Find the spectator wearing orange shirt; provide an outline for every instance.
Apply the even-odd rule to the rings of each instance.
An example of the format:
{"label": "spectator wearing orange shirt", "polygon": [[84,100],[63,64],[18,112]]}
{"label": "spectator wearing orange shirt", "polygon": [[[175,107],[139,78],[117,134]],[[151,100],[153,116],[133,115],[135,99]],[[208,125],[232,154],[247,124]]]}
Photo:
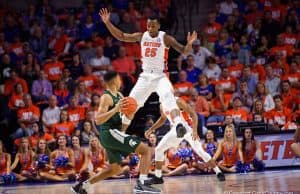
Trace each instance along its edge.
{"label": "spectator wearing orange shirt", "polygon": [[53,36],[49,38],[49,41],[48,48],[55,51],[57,54],[58,55],[63,54],[67,54],[69,51],[70,46],[70,42],[68,37],[65,33],[64,35],[63,28],[59,26],[55,28],[55,31]]}
{"label": "spectator wearing orange shirt", "polygon": [[219,32],[221,31],[222,27],[220,24],[215,21],[216,19],[216,13],[214,12],[210,12],[208,15],[208,22],[204,27],[203,31],[204,33],[204,37],[207,42],[208,49],[211,50],[214,48],[214,44],[218,37]]}
{"label": "spectator wearing orange shirt", "polygon": [[241,100],[240,97],[235,97],[233,100],[233,108],[226,111],[226,115],[231,115],[235,123],[246,122],[247,120],[248,112],[240,107],[244,106],[243,105]]}
{"label": "spectator wearing orange shirt", "polygon": [[73,123],[76,128],[78,124],[78,123],[83,120],[85,119],[85,108],[78,105],[78,100],[77,96],[72,96],[70,100],[69,106],[67,110],[68,114],[69,121]]}
{"label": "spectator wearing orange shirt", "polygon": [[230,102],[231,95],[227,94],[224,94],[224,91],[221,85],[216,85],[215,89],[216,97],[213,98],[210,104],[210,107],[211,115],[207,120],[207,125],[212,125],[216,124],[221,123],[224,121],[225,112],[226,112]]}
{"label": "spectator wearing orange shirt", "polygon": [[283,106],[288,108],[292,110],[293,110],[295,106],[296,108],[296,94],[292,92],[291,87],[291,85],[289,81],[287,80],[283,80],[281,83],[281,90],[282,102]]}
{"label": "spectator wearing orange shirt", "polygon": [[62,110],[60,114],[60,119],[59,123],[54,124],[52,129],[52,133],[54,137],[58,137],[62,135],[66,135],[68,139],[69,140],[70,140],[72,135],[75,130],[75,126],[74,126],[73,122],[69,121],[68,116],[68,111],[66,110]]}
{"label": "spectator wearing orange shirt", "polygon": [[282,53],[278,51],[275,54],[275,59],[271,64],[273,71],[275,75],[275,76],[279,77],[279,78],[283,76],[288,72],[289,72],[289,67],[284,58]]}
{"label": "spectator wearing orange shirt", "polygon": [[186,71],[182,70],[179,73],[179,80],[178,82],[174,84],[175,96],[181,97],[182,98],[186,101],[190,99],[191,93],[192,87],[193,89],[193,85],[192,83],[187,81],[187,75]]}
{"label": "spectator wearing orange shirt", "polygon": [[273,124],[276,130],[280,130],[280,128],[289,123],[290,121],[291,123],[291,115],[292,113],[290,109],[283,106],[282,101],[282,97],[279,95],[277,95],[273,97],[275,105],[275,108],[267,112],[267,116],[268,122],[269,124]]}
{"label": "spectator wearing orange shirt", "polygon": [[12,94],[9,99],[8,105],[9,109],[13,111],[17,111],[20,108],[24,106],[24,103],[23,98],[24,94],[22,86],[20,83],[17,83],[14,87],[14,92],[13,90]]}
{"label": "spectator wearing orange shirt", "polygon": [[290,82],[292,90],[296,90],[294,92],[300,93],[300,67],[298,67],[296,62],[294,61],[292,62],[291,62],[289,70],[281,79],[284,80],[288,80]]}
{"label": "spectator wearing orange shirt", "polygon": [[282,37],[283,37],[284,41],[284,44],[288,46],[296,47],[297,44],[299,40],[298,41],[298,37],[296,33],[293,33],[293,31],[292,26],[288,25],[287,27],[286,25],[285,32],[279,35]]}
{"label": "spectator wearing orange shirt", "polygon": [[255,1],[253,0],[249,2],[249,9],[247,14],[245,14],[245,20],[247,24],[254,24],[257,20],[262,18],[263,16],[263,15],[262,11],[258,9],[258,3]]}
{"label": "spectator wearing orange shirt", "polygon": [[251,74],[255,75],[257,80],[260,81],[266,80],[265,79],[265,70],[262,64],[259,64],[257,61],[257,57],[256,59],[253,55],[251,58],[250,56],[250,64],[251,70]]}
{"label": "spectator wearing orange shirt", "polygon": [[84,75],[83,75],[78,78],[78,82],[82,82],[84,83],[86,87],[89,92],[97,90],[100,91],[104,90],[103,89],[102,85],[101,87],[100,77],[98,77],[92,73],[92,69],[90,65],[85,65],[83,69],[84,69]]}
{"label": "spectator wearing orange shirt", "polygon": [[223,67],[221,75],[217,81],[213,82],[214,85],[220,85],[223,89],[225,93],[233,94],[231,93],[235,92],[237,82],[235,78],[231,76],[230,77],[229,68],[227,67]]}
{"label": "spectator wearing orange shirt", "polygon": [[26,94],[23,96],[24,106],[25,107],[20,108],[17,113],[18,121],[20,127],[17,131],[10,135],[10,136],[13,140],[19,138],[32,135],[33,131],[29,128],[32,124],[40,120],[40,112],[39,108],[34,105],[33,105],[30,94]]}
{"label": "spectator wearing orange shirt", "polygon": [[47,62],[44,66],[44,70],[47,75],[49,80],[52,82],[58,81],[60,79],[62,72],[64,68],[64,64],[62,62],[58,61],[58,59],[55,52],[53,50],[50,54],[51,60]]}
{"label": "spectator wearing orange shirt", "polygon": [[237,79],[241,77],[243,68],[244,67],[243,64],[241,64],[237,55],[232,55],[231,58],[231,66],[230,64],[228,68],[231,76]]}
{"label": "spectator wearing orange shirt", "polygon": [[121,46],[119,49],[118,56],[119,57],[112,61],[112,64],[115,71],[119,73],[124,73],[128,75],[133,75],[135,73],[136,69],[136,67],[134,61],[130,58],[126,56],[126,51],[125,47]]}
{"label": "spectator wearing orange shirt", "polygon": [[12,69],[10,72],[10,77],[9,79],[5,81],[4,86],[4,94],[5,96],[9,96],[13,93],[14,87],[17,83],[20,83],[22,85],[23,91],[24,93],[28,93],[28,88],[27,84],[25,80],[19,77],[16,71],[17,70]]}
{"label": "spectator wearing orange shirt", "polygon": [[271,6],[265,7],[265,10],[271,11],[272,17],[275,20],[281,23],[283,23],[286,15],[287,9],[287,7],[285,5],[281,4],[280,0],[272,0],[271,2]]}
{"label": "spectator wearing orange shirt", "polygon": [[293,47],[292,47],[289,45],[285,45],[285,44],[284,40],[285,41],[283,36],[279,35],[278,35],[276,39],[276,44],[275,46],[271,48],[270,53],[271,56],[274,56],[277,52],[281,53],[284,60],[286,60],[286,58],[293,55]]}

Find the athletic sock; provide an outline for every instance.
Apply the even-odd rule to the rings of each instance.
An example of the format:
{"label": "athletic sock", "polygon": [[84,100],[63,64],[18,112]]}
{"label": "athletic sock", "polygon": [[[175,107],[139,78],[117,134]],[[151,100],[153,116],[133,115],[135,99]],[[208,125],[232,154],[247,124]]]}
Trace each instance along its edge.
{"label": "athletic sock", "polygon": [[222,173],[220,169],[219,170],[219,166],[218,168],[217,166],[212,169],[214,170],[216,174],[221,173]]}
{"label": "athletic sock", "polygon": [[159,178],[163,177],[162,176],[162,170],[156,169],[155,170],[155,176]]}
{"label": "athletic sock", "polygon": [[140,182],[143,184],[144,184],[144,181],[148,179],[148,176],[145,174],[140,174],[139,177]]}

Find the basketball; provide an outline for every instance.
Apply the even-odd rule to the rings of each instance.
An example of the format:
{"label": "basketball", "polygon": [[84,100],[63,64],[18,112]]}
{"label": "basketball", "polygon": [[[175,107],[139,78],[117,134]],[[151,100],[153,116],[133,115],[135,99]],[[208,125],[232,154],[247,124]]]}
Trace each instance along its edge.
{"label": "basketball", "polygon": [[136,100],[132,97],[125,97],[123,98],[127,100],[126,106],[121,107],[121,110],[120,111],[127,116],[127,115],[131,115],[132,114],[136,111],[138,106]]}

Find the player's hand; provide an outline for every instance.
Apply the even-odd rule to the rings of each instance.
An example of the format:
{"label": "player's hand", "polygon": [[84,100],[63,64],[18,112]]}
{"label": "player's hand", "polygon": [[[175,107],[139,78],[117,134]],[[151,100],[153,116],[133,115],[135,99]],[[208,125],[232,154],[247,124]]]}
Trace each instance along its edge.
{"label": "player's hand", "polygon": [[110,14],[110,12],[106,9],[108,8],[102,8],[101,10],[100,8],[99,14],[103,22],[105,23],[109,22]]}
{"label": "player's hand", "polygon": [[187,43],[191,45],[192,45],[193,42],[197,39],[197,35],[196,31],[193,31],[192,35],[189,31],[187,37]]}
{"label": "player's hand", "polygon": [[150,129],[149,129],[145,131],[144,135],[146,139],[149,139],[150,138],[150,134],[154,131]]}
{"label": "player's hand", "polygon": [[192,138],[195,142],[195,140],[200,140],[200,136],[199,138],[197,131],[193,130],[192,134]]}

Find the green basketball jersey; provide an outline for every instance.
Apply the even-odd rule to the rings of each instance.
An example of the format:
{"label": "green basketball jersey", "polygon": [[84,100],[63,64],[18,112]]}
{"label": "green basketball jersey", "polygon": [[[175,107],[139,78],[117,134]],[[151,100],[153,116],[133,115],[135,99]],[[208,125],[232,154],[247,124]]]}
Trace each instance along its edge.
{"label": "green basketball jersey", "polygon": [[[115,129],[120,130],[122,126],[122,121],[120,113],[121,112],[117,112],[108,120],[104,123],[100,125],[100,130],[104,130]],[[108,111],[114,108],[115,106],[119,101],[122,98],[120,94],[117,94],[117,96],[114,96],[110,91],[106,90],[105,90],[103,94],[107,94],[111,96],[113,101],[113,106],[110,106]]]}

